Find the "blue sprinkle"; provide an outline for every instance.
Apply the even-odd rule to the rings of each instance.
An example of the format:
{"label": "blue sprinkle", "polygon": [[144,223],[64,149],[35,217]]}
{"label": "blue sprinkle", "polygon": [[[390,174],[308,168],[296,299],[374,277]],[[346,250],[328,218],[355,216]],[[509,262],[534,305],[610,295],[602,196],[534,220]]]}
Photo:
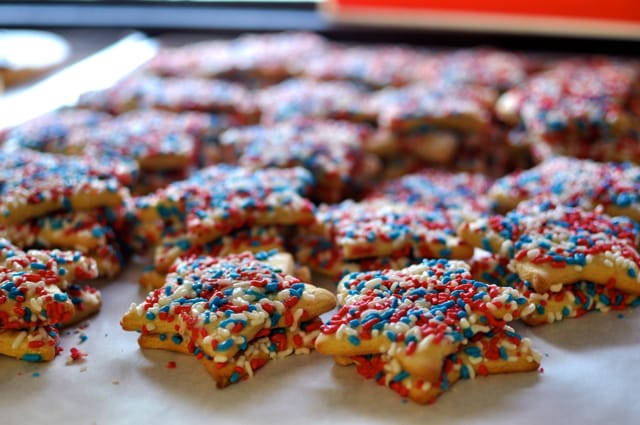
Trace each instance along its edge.
{"label": "blue sprinkle", "polygon": [[42,357],[40,354],[32,353],[27,353],[22,356],[21,359],[22,360],[30,362],[38,362],[42,361]]}
{"label": "blue sprinkle", "polygon": [[230,349],[234,344],[234,342],[232,339],[228,339],[223,342],[218,344],[217,349],[217,351],[226,351]]}
{"label": "blue sprinkle", "polygon": [[356,346],[360,345],[360,340],[357,336],[353,335],[351,335],[348,337],[348,341],[353,345]]}

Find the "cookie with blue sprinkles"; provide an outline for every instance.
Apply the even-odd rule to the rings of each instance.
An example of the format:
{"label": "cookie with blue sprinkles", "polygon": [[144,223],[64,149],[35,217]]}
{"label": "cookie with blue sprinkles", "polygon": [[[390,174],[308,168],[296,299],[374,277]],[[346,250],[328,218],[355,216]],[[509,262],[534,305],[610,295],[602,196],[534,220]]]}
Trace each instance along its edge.
{"label": "cookie with blue sprinkles", "polygon": [[59,330],[53,326],[43,326],[30,329],[0,329],[0,355],[4,355],[28,362],[43,362],[53,360],[60,350],[59,345]]}
{"label": "cookie with blue sprinkles", "polygon": [[469,341],[461,346],[456,353],[450,355],[445,358],[440,377],[435,382],[425,380],[408,372],[395,357],[384,354],[363,355],[337,359],[338,363],[343,365],[354,364],[359,374],[367,379],[373,379],[377,384],[388,387],[402,396],[420,404],[431,404],[442,394],[450,389],[457,381],[495,374],[535,371],[540,364],[541,355],[532,348],[530,340],[519,335],[509,325],[501,329],[472,337]]}
{"label": "cookie with blue sprinkles", "polygon": [[566,285],[585,280],[631,294],[640,294],[640,256],[637,250],[640,229],[638,223],[624,216],[611,217],[597,210],[588,211],[578,207],[568,207],[547,200],[538,204],[527,204],[504,215],[489,216],[465,223],[459,229],[460,237],[472,245],[511,260],[509,266],[523,280],[529,281],[537,293],[558,292]]}
{"label": "cookie with blue sprinkles", "polygon": [[421,263],[399,270],[383,270],[355,273],[345,276],[338,285],[337,295],[340,308],[323,326],[315,347],[323,354],[345,357],[386,354],[396,359],[405,371],[420,379],[434,383],[441,377],[446,357],[457,352],[463,344],[475,336],[503,329],[506,323],[519,317],[532,308],[516,289],[490,285],[473,280],[467,263],[455,260],[425,260]]}
{"label": "cookie with blue sprinkles", "polygon": [[295,354],[308,354],[312,348],[322,322],[321,318],[315,318],[308,322],[301,323],[297,329],[288,329],[280,328],[264,330],[248,343],[246,348],[227,361],[219,362],[208,356],[192,342],[178,333],[170,334],[163,333],[157,334],[141,334],[138,339],[139,346],[144,349],[161,349],[195,356],[203,365],[212,378],[216,381],[218,387],[221,388],[252,378],[255,372],[272,360],[279,359]]}
{"label": "cookie with blue sprinkles", "polygon": [[346,260],[374,257],[395,256],[402,252],[415,258],[448,258],[467,259],[473,255],[473,248],[458,238],[455,229],[464,220],[461,211],[442,209],[435,209],[430,206],[399,202],[383,198],[374,198],[357,202],[349,200],[333,205],[321,205],[315,215],[315,221],[306,232],[320,236],[331,241],[341,252],[341,256]]}
{"label": "cookie with blue sprinkles", "polygon": [[195,173],[187,180],[175,183],[150,195],[138,198],[136,204],[143,221],[151,221],[159,219],[176,221],[185,225],[185,235],[194,243],[203,244],[248,226],[289,225],[308,223],[312,221],[315,208],[311,201],[304,196],[314,184],[313,176],[304,168],[268,168],[257,170],[223,164],[204,168]]}
{"label": "cookie with blue sprinkles", "polygon": [[552,157],[530,169],[511,173],[496,180],[489,191],[489,195],[496,203],[499,210],[505,212],[514,208],[521,202],[542,196],[551,196],[561,203],[571,205],[579,205],[585,208],[592,209],[601,205],[605,213],[614,216],[624,215],[636,220],[640,220],[640,167],[630,163],[598,162],[587,159],[579,159],[568,157]]}
{"label": "cookie with blue sprinkles", "polygon": [[110,115],[105,113],[79,109],[68,108],[54,111],[38,117],[11,129],[6,136],[4,141],[5,147],[30,149],[38,151],[53,153],[65,153],[69,134],[74,130],[80,128],[89,128],[97,126],[112,119]]}
{"label": "cookie with blue sprinkles", "polygon": [[580,281],[570,285],[565,285],[562,290],[555,292],[537,293],[528,282],[520,279],[518,275],[509,269],[509,259],[495,255],[487,255],[472,259],[470,263],[473,276],[477,280],[501,286],[507,286],[515,288],[521,292],[535,308],[529,313],[520,318],[524,323],[534,326],[552,323],[569,318],[578,318],[591,311],[605,312],[626,310],[640,305],[640,296],[636,294],[629,294],[613,288],[587,281]]}
{"label": "cookie with blue sprinkles", "polygon": [[78,157],[39,153],[34,151],[21,150],[12,152],[0,152],[0,164],[2,168],[0,175],[0,223],[7,225],[20,223],[58,211],[84,210],[108,206],[114,207],[122,203],[128,192],[114,175],[120,171],[117,164],[113,164],[116,168],[99,164],[95,166]]}
{"label": "cookie with blue sprinkles", "polygon": [[241,229],[204,244],[193,243],[189,238],[179,234],[164,236],[154,251],[154,269],[161,273],[166,273],[177,259],[184,256],[202,255],[213,256],[221,256],[248,251],[252,252],[267,251],[274,249],[283,250],[284,246],[283,233],[276,227],[250,227]]}
{"label": "cookie with blue sprinkles", "polygon": [[317,317],[335,306],[335,296],[329,291],[307,284],[285,272],[293,269],[293,260],[290,255],[275,252],[252,254],[248,252],[224,257],[191,257],[178,260],[172,267],[167,277],[165,286],[151,292],[142,304],[133,304],[120,321],[124,330],[137,330],[143,333],[178,333],[191,340],[206,354],[218,362],[225,362],[247,347],[249,342],[265,329],[280,328],[291,328]]}
{"label": "cookie with blue sprinkles", "polygon": [[357,189],[373,178],[380,167],[375,156],[366,152],[366,143],[372,136],[371,128],[346,122],[327,120],[309,120],[299,119],[268,126],[255,126],[229,129],[220,136],[220,143],[223,149],[229,151],[229,159],[243,166],[256,169],[268,167],[288,167],[299,166],[311,171],[316,181],[315,198],[325,202],[336,202],[357,193]]}

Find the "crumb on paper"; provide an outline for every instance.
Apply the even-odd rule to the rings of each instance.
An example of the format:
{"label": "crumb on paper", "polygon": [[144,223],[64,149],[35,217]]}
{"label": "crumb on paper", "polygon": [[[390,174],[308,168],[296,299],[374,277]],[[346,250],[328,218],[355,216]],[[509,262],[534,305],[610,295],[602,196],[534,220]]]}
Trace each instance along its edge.
{"label": "crumb on paper", "polygon": [[114,385],[119,385],[120,383],[120,381],[118,380],[113,380],[112,383]]}

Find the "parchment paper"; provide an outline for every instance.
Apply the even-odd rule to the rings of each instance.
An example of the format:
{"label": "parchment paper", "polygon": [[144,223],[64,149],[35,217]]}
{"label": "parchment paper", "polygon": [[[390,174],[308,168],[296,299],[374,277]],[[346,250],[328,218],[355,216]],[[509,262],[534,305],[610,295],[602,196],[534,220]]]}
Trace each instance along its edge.
{"label": "parchment paper", "polygon": [[[168,352],[138,349],[137,334],[120,330],[119,318],[131,303],[141,301],[146,293],[135,282],[142,266],[131,264],[116,281],[100,284],[105,304],[98,315],[63,333],[62,347],[66,350],[51,363],[34,364],[0,357],[0,424],[170,424],[181,423],[224,424],[418,424],[582,424],[637,424],[640,413],[639,391],[640,387],[640,311],[597,313],[539,328],[517,327],[544,355],[540,372],[484,377],[456,384],[433,405],[421,406],[405,400],[394,392],[361,377],[353,368],[334,365],[332,358],[315,353],[270,362],[250,380],[219,390],[201,365],[192,357]],[[73,346],[89,354],[83,362],[67,364],[66,360]],[[168,368],[169,362],[176,362],[176,368]],[[88,338],[81,344],[81,334]]]}

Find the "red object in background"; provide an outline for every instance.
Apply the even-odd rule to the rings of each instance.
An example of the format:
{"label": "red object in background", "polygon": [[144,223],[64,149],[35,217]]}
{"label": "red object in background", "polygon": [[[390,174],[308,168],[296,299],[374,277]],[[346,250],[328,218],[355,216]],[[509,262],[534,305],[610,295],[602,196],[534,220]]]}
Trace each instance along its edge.
{"label": "red object in background", "polygon": [[554,0],[550,1],[530,0],[402,0],[326,0],[323,8],[332,17],[339,21],[394,25],[404,25],[425,27],[497,31],[501,32],[532,33],[549,33],[571,35],[583,35],[640,39],[640,2],[636,0]]}

